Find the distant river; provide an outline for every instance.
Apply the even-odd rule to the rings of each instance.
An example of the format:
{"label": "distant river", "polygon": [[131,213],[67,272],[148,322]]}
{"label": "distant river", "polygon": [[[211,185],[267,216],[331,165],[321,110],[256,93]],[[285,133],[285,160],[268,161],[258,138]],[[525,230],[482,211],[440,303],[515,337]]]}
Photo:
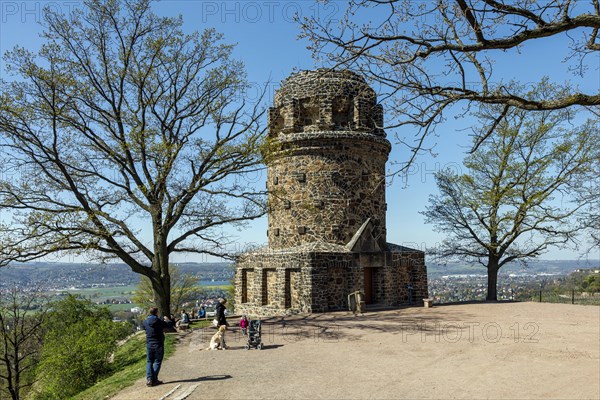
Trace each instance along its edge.
{"label": "distant river", "polygon": [[200,284],[203,286],[221,286],[230,285],[230,281],[220,281],[204,280],[200,280]]}

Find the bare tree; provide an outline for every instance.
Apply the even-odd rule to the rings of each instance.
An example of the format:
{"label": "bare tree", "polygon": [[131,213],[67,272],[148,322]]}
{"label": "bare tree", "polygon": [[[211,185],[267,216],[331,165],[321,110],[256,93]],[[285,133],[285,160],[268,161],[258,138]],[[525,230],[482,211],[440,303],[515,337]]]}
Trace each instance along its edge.
{"label": "bare tree", "polygon": [[260,123],[263,114],[259,102],[249,106],[239,94],[247,86],[243,64],[231,58],[232,46],[222,43],[222,36],[210,28],[202,32],[183,33],[181,18],[159,17],[151,11],[151,1],[88,0],[82,9],[63,16],[50,8],[45,10],[45,42],[36,55],[20,47],[7,53],[4,58],[15,80],[2,82],[0,101],[0,130],[2,163],[6,173],[0,185],[0,205],[13,219],[1,228],[0,259],[26,261],[58,253],[90,254],[104,261],[120,260],[151,281],[157,306],[164,315],[170,312],[170,287],[169,258],[176,253],[196,253],[222,256],[231,240],[222,232],[225,225],[240,225],[265,213],[263,191],[254,188],[246,176],[262,168],[259,151],[264,131]]}
{"label": "bare tree", "polygon": [[0,290],[0,393],[5,392],[14,400],[25,398],[28,391],[35,382],[35,369],[39,361],[42,344],[43,332],[42,326],[45,320],[47,300],[39,292],[30,289],[26,290],[13,287]]}
{"label": "bare tree", "polygon": [[[497,301],[497,278],[499,269],[507,263],[520,261],[525,262],[542,254],[550,247],[572,244],[582,228],[577,219],[578,212],[586,207],[587,201],[574,201],[571,185],[584,176],[589,176],[594,158],[598,156],[598,130],[593,120],[576,129],[565,129],[562,125],[569,114],[563,111],[530,111],[511,109],[479,148],[464,160],[467,173],[461,174],[447,170],[435,174],[440,194],[430,196],[430,203],[425,212],[426,222],[434,224],[437,230],[448,236],[434,252],[439,257],[480,263],[488,269],[487,300]],[[497,105],[486,108],[491,112],[482,116],[493,119],[499,111]]]}
{"label": "bare tree", "polygon": [[[596,147],[598,152],[587,175],[583,176],[572,185],[572,190],[576,195],[577,201],[587,205],[579,215],[580,222],[585,232],[584,255],[588,256],[592,255],[594,260],[598,260],[598,252],[600,252],[600,211],[600,173],[600,150]],[[597,123],[596,127],[600,126]]]}
{"label": "bare tree", "polygon": [[[527,110],[554,110],[580,106],[599,106],[597,57],[600,46],[598,35],[600,27],[600,0],[578,1],[565,0],[543,1],[517,0],[441,0],[429,1],[395,0],[350,0],[345,15],[339,22],[312,17],[301,20],[302,35],[311,39],[311,47],[316,58],[333,66],[345,66],[356,70],[382,86],[382,90],[390,96],[390,115],[396,117],[390,127],[409,125],[418,127],[417,140],[406,143],[413,149],[413,157],[422,146],[425,139],[445,117],[445,113],[461,102],[467,111],[471,105],[496,104],[503,106],[502,115],[511,107]],[[550,43],[552,53],[560,52],[568,60],[571,71],[583,77],[589,73],[591,86],[582,90],[553,76],[552,83],[563,85],[563,90],[555,93],[553,97],[534,99],[524,97],[514,90],[514,82],[504,82],[494,74],[494,62],[512,49],[518,51],[523,44],[551,37],[570,38],[570,45],[562,48]]]}

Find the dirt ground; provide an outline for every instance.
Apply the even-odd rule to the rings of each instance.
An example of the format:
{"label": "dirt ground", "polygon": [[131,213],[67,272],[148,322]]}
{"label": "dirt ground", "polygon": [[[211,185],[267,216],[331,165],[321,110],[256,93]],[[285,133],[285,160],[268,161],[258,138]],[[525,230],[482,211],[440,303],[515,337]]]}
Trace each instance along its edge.
{"label": "dirt ground", "polygon": [[536,303],[479,303],[379,311],[357,316],[344,312],[266,320],[263,325],[264,350],[244,350],[245,341],[236,328],[227,332],[228,351],[199,350],[206,348],[214,329],[194,331],[183,338],[174,355],[163,363],[160,378],[165,384],[148,389],[143,379],[117,395],[114,399],[161,399],[165,400],[202,399],[480,399],[600,399],[600,307]]}

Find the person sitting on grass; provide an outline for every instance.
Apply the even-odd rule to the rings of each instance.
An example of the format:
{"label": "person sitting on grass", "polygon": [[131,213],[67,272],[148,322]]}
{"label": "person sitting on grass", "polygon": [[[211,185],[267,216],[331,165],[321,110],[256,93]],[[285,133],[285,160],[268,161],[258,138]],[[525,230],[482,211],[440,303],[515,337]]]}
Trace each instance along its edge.
{"label": "person sitting on grass", "polygon": [[181,323],[185,324],[189,324],[190,323],[190,319],[189,315],[186,311],[185,309],[182,310],[181,319]]}
{"label": "person sitting on grass", "polygon": [[165,334],[166,333],[170,333],[178,331],[176,329],[175,322],[172,315],[170,316],[165,315],[163,318],[164,321],[166,325],[164,329]]}

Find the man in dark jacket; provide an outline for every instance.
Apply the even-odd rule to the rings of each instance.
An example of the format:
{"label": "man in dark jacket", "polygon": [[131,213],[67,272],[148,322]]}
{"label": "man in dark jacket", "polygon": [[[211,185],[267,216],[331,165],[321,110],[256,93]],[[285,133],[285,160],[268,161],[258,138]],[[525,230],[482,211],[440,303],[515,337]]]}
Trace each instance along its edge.
{"label": "man in dark jacket", "polygon": [[149,315],[146,320],[144,320],[143,325],[146,335],[147,365],[146,371],[147,381],[147,386],[153,386],[161,384],[162,382],[158,380],[158,376],[163,358],[164,354],[164,330],[166,326],[166,323],[158,317],[158,309],[154,307],[149,310]]}
{"label": "man in dark jacket", "polygon": [[215,308],[217,323],[217,327],[221,326],[222,325],[227,325],[225,314],[227,300],[225,299],[221,299]]}
{"label": "man in dark jacket", "polygon": [[[228,325],[226,320],[225,313],[227,300],[225,299],[221,299],[215,308],[215,313],[216,313],[215,317],[217,320],[217,328],[218,328],[223,325],[224,325],[226,329],[227,325]],[[229,346],[226,346],[225,341],[225,336],[223,333],[222,343],[222,347],[226,349]]]}

